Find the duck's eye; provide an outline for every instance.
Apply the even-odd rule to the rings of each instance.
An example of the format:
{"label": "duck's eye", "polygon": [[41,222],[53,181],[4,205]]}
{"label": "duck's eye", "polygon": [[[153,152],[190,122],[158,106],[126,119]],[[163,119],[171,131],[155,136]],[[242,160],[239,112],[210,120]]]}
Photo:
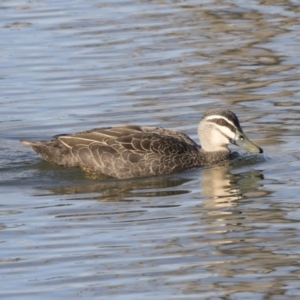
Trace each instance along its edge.
{"label": "duck's eye", "polygon": [[225,125],[226,123],[226,121],[222,119],[220,119],[219,121],[218,119],[218,124],[221,125]]}

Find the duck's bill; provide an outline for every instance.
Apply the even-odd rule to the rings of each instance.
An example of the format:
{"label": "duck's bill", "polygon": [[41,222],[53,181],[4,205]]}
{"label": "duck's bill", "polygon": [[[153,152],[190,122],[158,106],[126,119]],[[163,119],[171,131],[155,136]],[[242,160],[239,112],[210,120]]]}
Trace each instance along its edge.
{"label": "duck's bill", "polygon": [[232,143],[244,149],[249,152],[256,153],[263,153],[263,152],[262,148],[259,147],[248,139],[245,135],[244,133],[238,131]]}

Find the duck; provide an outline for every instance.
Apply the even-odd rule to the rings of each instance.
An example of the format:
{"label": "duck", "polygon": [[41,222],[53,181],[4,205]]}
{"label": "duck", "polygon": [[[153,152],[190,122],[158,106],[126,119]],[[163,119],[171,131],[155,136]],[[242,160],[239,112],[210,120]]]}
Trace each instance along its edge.
{"label": "duck", "polygon": [[169,174],[199,167],[208,166],[232,159],[236,153],[229,150],[228,145],[232,144],[240,147],[251,153],[263,153],[262,149],[247,138],[241,127],[237,116],[231,111],[227,109],[215,108],[207,111],[203,116],[198,126],[198,135],[201,146],[185,134],[181,132],[160,127],[131,125],[97,128],[71,134],[63,134],[54,136],[49,141],[20,140],[24,144],[29,146],[41,156],[46,161],[67,167],[80,167],[85,171],[95,172],[105,176],[122,179],[127,178],[150,176]]}

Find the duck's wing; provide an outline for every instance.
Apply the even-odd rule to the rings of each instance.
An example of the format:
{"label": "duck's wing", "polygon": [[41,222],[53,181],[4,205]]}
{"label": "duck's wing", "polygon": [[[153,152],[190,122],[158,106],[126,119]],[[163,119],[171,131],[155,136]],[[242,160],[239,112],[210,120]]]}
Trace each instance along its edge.
{"label": "duck's wing", "polygon": [[149,127],[143,126],[145,127],[140,127],[143,132],[156,133],[160,135],[166,136],[173,137],[182,142],[193,146],[200,146],[194,142],[189,136],[181,132],[175,131],[175,130],[158,127]]}
{"label": "duck's wing", "polygon": [[164,174],[186,167],[193,163],[189,157],[189,153],[198,151],[199,146],[187,136],[181,133],[157,127],[121,126],[122,127],[102,128],[98,128],[76,134],[56,136],[57,138],[65,147],[69,148],[70,152],[75,160],[82,166],[91,168],[106,175],[121,178],[151,175]]}
{"label": "duck's wing", "polygon": [[101,142],[107,138],[115,138],[135,134],[142,133],[157,134],[166,137],[172,137],[183,142],[193,146],[197,145],[190,137],[183,133],[170,129],[159,127],[143,126],[131,125],[126,126],[110,127],[101,128],[97,128],[91,129],[86,131],[73,134],[60,135],[54,136],[58,138],[65,136],[72,137],[85,138]]}

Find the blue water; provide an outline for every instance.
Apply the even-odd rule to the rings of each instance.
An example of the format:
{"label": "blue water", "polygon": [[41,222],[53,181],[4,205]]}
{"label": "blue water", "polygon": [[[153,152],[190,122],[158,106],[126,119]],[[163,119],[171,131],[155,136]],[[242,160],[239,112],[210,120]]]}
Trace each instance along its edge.
{"label": "blue water", "polygon": [[[297,1],[263,4],[258,1],[131,1],[29,1],[9,0],[0,3],[0,86],[0,259],[1,299],[234,299],[295,299],[300,293],[299,267],[300,253],[299,194],[300,162],[298,135],[300,126],[299,59],[298,53],[300,21]],[[166,176],[125,180],[101,180],[92,178],[77,168],[67,169],[44,162],[32,150],[20,143],[19,139],[50,139],[52,135],[120,124],[156,125],[183,131],[198,142],[197,125],[204,112],[211,107],[229,108],[237,114],[248,137],[264,149],[264,155],[243,155],[241,160]],[[242,149],[231,148],[242,153]]]}

